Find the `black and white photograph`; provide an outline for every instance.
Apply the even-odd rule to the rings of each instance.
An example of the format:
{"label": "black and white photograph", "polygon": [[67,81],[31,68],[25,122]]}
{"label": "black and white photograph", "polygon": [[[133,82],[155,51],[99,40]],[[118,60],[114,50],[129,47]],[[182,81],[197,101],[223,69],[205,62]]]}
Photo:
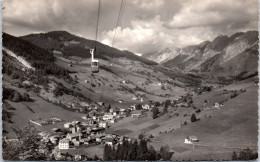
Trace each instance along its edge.
{"label": "black and white photograph", "polygon": [[259,0],[60,0],[2,0],[2,150],[2,160],[21,161],[217,161],[246,161],[258,159],[258,90],[259,86],[258,71],[259,48],[258,17]]}

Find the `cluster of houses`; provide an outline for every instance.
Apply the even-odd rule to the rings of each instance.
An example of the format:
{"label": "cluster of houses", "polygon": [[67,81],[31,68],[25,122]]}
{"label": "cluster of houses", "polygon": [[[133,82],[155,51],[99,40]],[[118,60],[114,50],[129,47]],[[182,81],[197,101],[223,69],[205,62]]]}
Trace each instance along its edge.
{"label": "cluster of houses", "polygon": [[140,100],[142,103],[144,100],[142,97],[138,96],[133,96],[132,99],[134,101]]}
{"label": "cluster of houses", "polygon": [[[64,128],[53,128],[51,133],[45,132],[40,132],[39,135],[43,137],[41,138],[46,142],[50,141],[55,147],[53,151],[53,156],[54,154],[55,159],[60,160],[67,156],[65,154],[70,152],[76,149],[79,150],[85,150],[80,148],[82,148],[94,145],[106,145],[114,146],[118,144],[123,142],[123,140],[133,140],[133,139],[115,134],[107,133],[104,132],[107,126],[104,121],[102,121],[98,123],[92,122],[94,123],[76,121],[72,121],[64,124]],[[84,153],[77,153],[76,157],[80,159],[81,156],[84,156]]]}
{"label": "cluster of houses", "polygon": [[[114,123],[126,117],[139,118],[143,117],[146,115],[145,111],[150,111],[155,105],[154,103],[150,102],[146,104],[132,105],[131,107],[118,109],[119,108],[110,108],[108,112],[103,111],[99,111],[99,108],[104,106],[104,102],[98,102],[94,107],[90,105],[84,105],[89,107],[89,111],[86,115],[82,116],[82,121],[75,121],[64,123],[64,128],[53,128],[51,132],[41,132],[42,139],[46,141],[46,142],[50,141],[55,147],[53,151],[54,158],[62,160],[62,157],[67,156],[63,154],[71,151],[72,150],[84,150],[82,148],[94,145],[103,145],[108,144],[106,145],[114,146],[120,143],[124,140],[134,140],[129,138],[109,133],[105,133],[105,130]],[[77,156],[80,160],[81,155],[79,156],[80,153],[77,153],[76,157]]]}

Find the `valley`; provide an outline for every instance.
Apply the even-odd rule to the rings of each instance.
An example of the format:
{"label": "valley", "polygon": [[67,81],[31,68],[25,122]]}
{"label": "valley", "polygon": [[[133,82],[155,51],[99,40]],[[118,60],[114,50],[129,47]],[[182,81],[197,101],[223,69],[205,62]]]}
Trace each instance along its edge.
{"label": "valley", "polygon": [[[233,70],[216,73],[208,69],[216,69],[217,61],[211,64],[199,62],[199,66],[190,63],[184,67],[184,72],[178,67],[167,66],[176,65],[176,61],[159,64],[136,55],[128,51],[122,51],[97,42],[97,55],[100,65],[100,73],[91,73],[89,49],[94,47],[94,41],[78,37],[63,31],[53,31],[53,32],[16,37],[4,33],[3,38],[3,86],[3,97],[3,108],[6,114],[6,118],[3,122],[3,136],[7,139],[17,139],[16,130],[22,129],[31,124],[41,133],[46,133],[46,139],[50,140],[56,138],[52,142],[54,146],[52,152],[59,160],[58,156],[63,157],[66,151],[72,155],[85,154],[89,157],[97,156],[102,159],[105,144],[110,144],[108,139],[113,139],[112,146],[117,146],[127,140],[132,142],[146,140],[148,146],[152,146],[156,150],[169,145],[169,151],[172,152],[171,160],[232,160],[232,153],[248,147],[257,151],[258,109],[257,101],[258,89],[258,75],[255,71],[257,63],[252,63],[250,68],[247,62],[244,68],[248,71],[240,76],[227,75],[235,72]],[[252,53],[256,56],[247,59],[248,63],[259,56],[255,49],[256,45],[249,41],[252,48],[245,50],[243,45],[242,53],[231,57],[243,62],[241,54],[251,57]],[[31,123],[30,121],[52,117],[61,119],[61,122],[40,126]],[[60,149],[59,144],[62,140],[72,138],[72,133],[81,133],[80,139],[71,140],[69,149]],[[225,69],[235,64],[229,56],[221,66]],[[188,136],[195,136],[200,140],[191,144],[183,143]],[[214,54],[210,59],[208,55],[204,56],[202,60],[211,59],[218,56]],[[28,62],[30,66],[18,60],[19,56]],[[194,52],[187,56],[186,61],[192,60]],[[62,130],[59,132],[53,131],[54,127]],[[213,49],[225,48],[215,45]],[[218,78],[220,76],[228,76],[224,79]],[[8,55],[9,49],[14,55]],[[197,74],[193,69],[200,70]],[[203,66],[205,70],[197,69]],[[194,121],[191,117],[196,116]],[[64,126],[68,124],[68,129]]]}

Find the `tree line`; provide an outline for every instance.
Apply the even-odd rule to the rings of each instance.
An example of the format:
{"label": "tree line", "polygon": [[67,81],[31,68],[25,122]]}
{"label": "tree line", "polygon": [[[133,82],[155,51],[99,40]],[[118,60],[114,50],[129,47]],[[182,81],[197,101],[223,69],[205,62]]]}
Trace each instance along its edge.
{"label": "tree line", "polygon": [[258,158],[258,154],[257,152],[253,152],[253,150],[249,148],[247,148],[242,150],[238,153],[237,154],[235,150],[232,155],[232,160],[256,160]]}
{"label": "tree line", "polygon": [[14,102],[27,101],[31,101],[29,94],[26,93],[22,94],[21,94],[17,91],[16,90],[4,87],[3,88],[3,100],[7,99]]}
{"label": "tree line", "polygon": [[147,160],[154,160],[152,161],[159,160],[170,160],[172,156],[173,152],[170,152],[168,146],[162,146],[159,151],[156,151],[153,146],[147,146],[147,143],[145,139],[141,139],[139,142],[136,140],[132,142],[127,140],[123,140],[122,144],[118,144],[118,145],[113,147],[109,145],[106,144],[104,149],[103,158],[104,161],[115,160],[126,160],[130,161]]}

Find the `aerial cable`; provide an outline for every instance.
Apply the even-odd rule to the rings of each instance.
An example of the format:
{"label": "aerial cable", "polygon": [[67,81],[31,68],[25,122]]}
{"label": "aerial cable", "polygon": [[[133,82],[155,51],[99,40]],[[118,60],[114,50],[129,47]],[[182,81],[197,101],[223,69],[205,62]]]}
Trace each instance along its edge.
{"label": "aerial cable", "polygon": [[95,48],[96,46],[98,34],[99,24],[100,11],[100,8],[101,0],[99,0],[98,7],[97,20],[96,27],[95,40]]}
{"label": "aerial cable", "polygon": [[119,20],[121,16],[120,16],[122,12],[122,10],[123,0],[121,0],[121,3],[119,12],[116,25],[113,38],[112,41],[111,47],[113,47],[116,34],[117,28],[119,24]]}
{"label": "aerial cable", "polygon": [[[101,0],[99,0],[98,7],[97,18],[96,29],[95,38],[94,47],[94,51],[96,51],[96,46],[98,34],[99,23],[100,11]],[[90,99],[92,88],[91,90],[93,78],[92,75],[92,73],[94,77],[94,75],[92,72],[91,77],[90,85],[89,92],[89,99]]]}
{"label": "aerial cable", "polygon": [[[119,24],[119,21],[122,16],[122,13],[125,7],[122,7],[124,3],[124,0],[121,0],[120,8],[119,13],[117,19],[116,25],[115,29],[114,34],[111,45],[111,49],[113,47],[116,34],[117,28]],[[104,84],[101,89],[101,93],[100,98],[103,99],[103,94],[102,96],[103,92],[103,90]],[[108,59],[109,61],[109,65],[107,66],[110,66],[110,59]]]}

